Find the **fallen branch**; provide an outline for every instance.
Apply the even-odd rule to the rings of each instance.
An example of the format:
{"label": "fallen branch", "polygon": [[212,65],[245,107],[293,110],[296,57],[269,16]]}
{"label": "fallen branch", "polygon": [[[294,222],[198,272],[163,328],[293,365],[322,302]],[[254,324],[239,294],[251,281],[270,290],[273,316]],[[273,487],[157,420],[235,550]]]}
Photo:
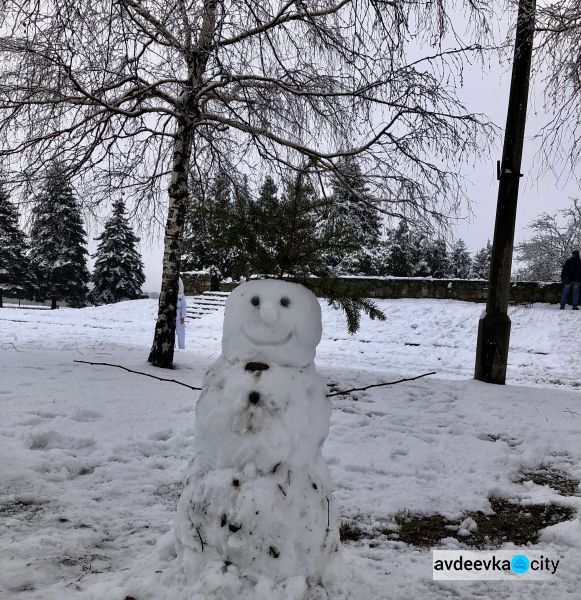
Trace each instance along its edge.
{"label": "fallen branch", "polygon": [[364,387],[358,388],[353,388],[345,390],[334,392],[326,395],[330,397],[348,394],[351,392],[360,391],[364,391],[372,388],[398,384],[403,382],[412,381],[422,378],[427,376],[436,374],[436,372],[431,372],[408,378],[403,378],[395,381],[380,383],[372,384]]}
{"label": "fallen branch", "polygon": [[[145,372],[137,371],[121,365],[101,362],[95,362],[80,360],[73,360],[73,362],[97,366],[105,366],[118,368],[130,373],[137,374],[152,378],[161,381],[174,383],[195,391],[199,391],[203,388],[193,386],[174,379],[162,378]],[[399,380],[388,382],[372,384],[364,387],[348,389],[327,394],[327,397],[331,397],[348,394],[351,392],[362,391],[377,387],[387,386],[409,381],[413,381],[427,376],[436,374],[436,372],[431,372],[408,378],[403,378]]]}
{"label": "fallen branch", "polygon": [[18,349],[13,342],[5,342],[0,344],[0,348],[3,350],[6,350],[10,348],[17,352],[23,352],[23,351]]}
{"label": "fallen branch", "polygon": [[196,530],[199,540],[201,544],[201,548],[202,552],[204,551],[204,547],[206,543],[203,540],[199,528],[196,528]]}
{"label": "fallen branch", "polygon": [[121,369],[130,373],[137,374],[152,378],[161,381],[174,383],[190,389],[196,391],[202,390],[202,388],[193,386],[174,379],[161,378],[161,377],[143,372],[137,371],[121,365],[101,362],[93,362],[81,360],[74,360],[73,362],[77,363],[81,363],[91,365],[112,367]]}

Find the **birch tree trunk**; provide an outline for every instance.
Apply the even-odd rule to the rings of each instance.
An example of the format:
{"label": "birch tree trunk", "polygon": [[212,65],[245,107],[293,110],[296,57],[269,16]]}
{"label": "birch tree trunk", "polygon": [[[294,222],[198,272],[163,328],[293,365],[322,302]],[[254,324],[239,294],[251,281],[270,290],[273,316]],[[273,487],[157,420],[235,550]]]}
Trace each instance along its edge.
{"label": "birch tree trunk", "polygon": [[166,368],[172,368],[175,342],[175,334],[179,277],[183,228],[188,194],[188,169],[191,153],[193,130],[193,125],[187,118],[179,121],[175,137],[171,181],[168,191],[169,200],[168,213],[165,231],[162,282],[154,338],[148,361],[155,366]]}

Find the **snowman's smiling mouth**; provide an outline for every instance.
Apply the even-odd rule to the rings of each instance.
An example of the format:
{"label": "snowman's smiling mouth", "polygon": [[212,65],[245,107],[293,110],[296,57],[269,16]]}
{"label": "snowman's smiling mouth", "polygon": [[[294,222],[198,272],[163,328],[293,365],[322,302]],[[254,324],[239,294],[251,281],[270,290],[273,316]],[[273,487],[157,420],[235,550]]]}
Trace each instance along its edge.
{"label": "snowman's smiling mouth", "polygon": [[292,339],[294,332],[292,331],[288,332],[283,338],[277,339],[267,339],[260,337],[256,337],[250,334],[246,330],[242,330],[244,334],[251,343],[257,346],[280,346],[284,345]]}

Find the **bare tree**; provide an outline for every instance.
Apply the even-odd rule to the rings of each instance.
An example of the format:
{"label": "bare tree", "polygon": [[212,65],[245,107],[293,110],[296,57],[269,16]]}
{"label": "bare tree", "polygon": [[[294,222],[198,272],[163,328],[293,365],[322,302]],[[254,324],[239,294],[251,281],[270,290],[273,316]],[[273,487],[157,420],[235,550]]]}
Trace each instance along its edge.
{"label": "bare tree", "polygon": [[528,226],[534,232],[531,238],[517,246],[518,259],[523,265],[518,272],[519,278],[534,281],[559,281],[563,264],[570,255],[572,250],[581,248],[581,202],[577,199],[573,199],[571,207],[556,214],[542,214]]}
{"label": "bare tree", "polygon": [[568,158],[573,168],[578,164],[581,147],[581,51],[581,0],[557,0],[540,5],[537,10],[536,63],[537,76],[543,83],[546,103],[552,112],[551,117],[542,129],[541,134],[544,144],[544,154],[549,164]]}
{"label": "bare tree", "polygon": [[[348,187],[348,178],[340,171],[345,158],[356,154],[370,184],[368,195],[359,199],[390,215],[444,219],[462,200],[458,161],[482,147],[478,134],[489,130],[479,117],[468,113],[453,93],[465,57],[482,51],[478,35],[468,44],[451,35],[453,46],[445,43],[450,23],[443,4],[385,0],[52,0],[4,0],[0,26],[0,156],[22,184],[41,175],[49,158],[58,157],[81,182],[91,182],[85,198],[98,202],[104,189],[125,187],[143,216],[159,209],[159,199],[167,184],[167,208],[162,287],[155,336],[149,360],[157,366],[172,366],[177,288],[184,214],[190,184],[204,185],[210,173],[233,167],[251,174],[257,158],[270,160],[271,168],[304,165],[305,158],[321,179],[330,172]],[[487,28],[486,4],[465,0],[479,36]],[[423,54],[410,61],[405,56],[411,40],[423,40]]]}

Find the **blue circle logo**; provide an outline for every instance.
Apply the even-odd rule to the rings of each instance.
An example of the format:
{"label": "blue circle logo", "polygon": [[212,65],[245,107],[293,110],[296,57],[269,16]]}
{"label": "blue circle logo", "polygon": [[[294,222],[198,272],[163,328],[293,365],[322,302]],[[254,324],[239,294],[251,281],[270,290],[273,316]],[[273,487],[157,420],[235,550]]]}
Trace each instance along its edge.
{"label": "blue circle logo", "polygon": [[511,563],[511,569],[514,573],[519,574],[524,574],[529,570],[530,566],[530,562],[528,558],[524,555],[517,555],[512,558]]}

